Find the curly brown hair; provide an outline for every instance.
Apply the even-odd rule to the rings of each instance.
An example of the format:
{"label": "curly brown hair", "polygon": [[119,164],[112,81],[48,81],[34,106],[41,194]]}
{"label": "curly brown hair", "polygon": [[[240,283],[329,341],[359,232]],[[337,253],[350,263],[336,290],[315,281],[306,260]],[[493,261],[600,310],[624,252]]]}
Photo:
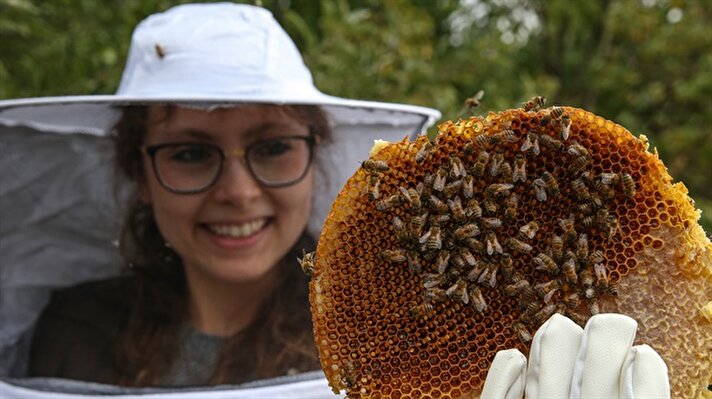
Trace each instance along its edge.
{"label": "curly brown hair", "polygon": [[[115,361],[120,374],[117,384],[132,386],[160,385],[161,378],[170,370],[179,329],[187,317],[188,289],[181,258],[172,248],[166,246],[149,205],[141,202],[136,192],[130,202],[121,238],[121,250],[130,274],[134,276],[136,289],[131,314],[115,348]],[[305,231],[278,264],[280,279],[274,292],[262,303],[255,319],[246,329],[228,338],[222,348],[214,373],[206,384],[210,385],[242,382],[282,375],[292,372],[319,369],[319,361],[314,344],[308,300],[308,278],[301,270],[296,260],[303,250],[312,251],[317,242]],[[144,106],[123,107],[121,117],[115,126],[113,136],[117,171],[132,181],[140,184],[145,177],[141,151],[147,129],[148,109]],[[324,112],[315,105],[281,106],[292,116],[309,127],[311,135],[318,136],[322,143],[330,139],[331,133]],[[169,105],[166,117],[170,117],[172,109]]]}

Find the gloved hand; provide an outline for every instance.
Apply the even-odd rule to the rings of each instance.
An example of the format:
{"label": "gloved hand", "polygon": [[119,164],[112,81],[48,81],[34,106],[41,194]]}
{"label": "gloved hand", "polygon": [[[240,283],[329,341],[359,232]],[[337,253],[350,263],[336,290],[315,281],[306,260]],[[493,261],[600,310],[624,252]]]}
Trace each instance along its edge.
{"label": "gloved hand", "polygon": [[581,398],[613,399],[618,398],[638,399],[647,398],[670,398],[670,393],[667,366],[657,353],[647,345],[632,346],[637,328],[637,322],[628,316],[617,314],[601,314],[593,316],[583,329],[564,316],[555,314],[539,328],[533,338],[528,365],[526,359],[521,352],[515,349],[504,350],[497,353],[488,373],[481,399],[521,399],[526,391],[526,399]]}

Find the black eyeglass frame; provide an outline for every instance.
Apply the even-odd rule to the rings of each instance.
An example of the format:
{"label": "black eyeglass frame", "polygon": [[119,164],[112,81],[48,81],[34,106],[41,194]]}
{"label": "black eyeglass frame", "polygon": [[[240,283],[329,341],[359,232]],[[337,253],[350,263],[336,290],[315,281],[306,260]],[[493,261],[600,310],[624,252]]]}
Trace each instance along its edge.
{"label": "black eyeglass frame", "polygon": [[[154,175],[163,188],[172,193],[182,195],[187,195],[205,192],[214,186],[222,175],[226,158],[225,153],[221,147],[211,143],[189,141],[187,142],[176,142],[162,143],[154,145],[141,147],[142,151],[150,157]],[[264,187],[271,188],[278,188],[290,186],[298,183],[306,176],[313,161],[314,157],[314,147],[319,144],[320,140],[319,136],[290,136],[278,137],[257,141],[245,147],[241,152],[241,156],[248,171],[254,180]],[[220,157],[219,169],[215,174],[213,180],[201,188],[192,190],[178,190],[172,187],[165,182],[158,171],[158,167],[156,163],[156,154],[160,149],[170,147],[180,146],[181,145],[200,145],[215,149]],[[291,181],[276,183],[270,182],[260,178],[254,171],[248,157],[251,149],[270,141],[284,140],[285,139],[298,139],[306,141],[308,145],[309,155],[306,166],[301,175]]]}

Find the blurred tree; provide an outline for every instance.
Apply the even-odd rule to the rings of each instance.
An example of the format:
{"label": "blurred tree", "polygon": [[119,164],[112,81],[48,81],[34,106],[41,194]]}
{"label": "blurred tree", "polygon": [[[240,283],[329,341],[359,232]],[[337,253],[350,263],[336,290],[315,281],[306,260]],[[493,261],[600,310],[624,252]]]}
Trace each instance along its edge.
{"label": "blurred tree", "polygon": [[[262,5],[270,9],[296,41],[314,75],[318,87],[331,95],[411,103],[439,108],[446,118],[458,118],[464,99],[483,89],[486,93],[479,113],[516,106],[535,94],[545,95],[551,103],[579,106],[621,124],[636,134],[646,134],[676,179],[684,181],[703,213],[703,226],[712,232],[712,25],[712,2],[705,0],[606,0],[584,1],[552,0],[263,0]],[[111,93],[118,84],[133,26],[149,14],[188,0],[0,0],[0,97],[7,98],[47,95]]]}

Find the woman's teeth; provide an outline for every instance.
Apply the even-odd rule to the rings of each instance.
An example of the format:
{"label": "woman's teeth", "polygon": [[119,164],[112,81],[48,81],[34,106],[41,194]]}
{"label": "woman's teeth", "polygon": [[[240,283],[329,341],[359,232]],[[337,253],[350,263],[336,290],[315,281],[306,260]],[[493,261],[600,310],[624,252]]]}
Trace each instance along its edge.
{"label": "woman's teeth", "polygon": [[266,219],[260,219],[254,221],[238,225],[230,224],[232,225],[208,225],[208,229],[212,232],[219,235],[235,238],[250,236],[262,228],[266,224]]}

